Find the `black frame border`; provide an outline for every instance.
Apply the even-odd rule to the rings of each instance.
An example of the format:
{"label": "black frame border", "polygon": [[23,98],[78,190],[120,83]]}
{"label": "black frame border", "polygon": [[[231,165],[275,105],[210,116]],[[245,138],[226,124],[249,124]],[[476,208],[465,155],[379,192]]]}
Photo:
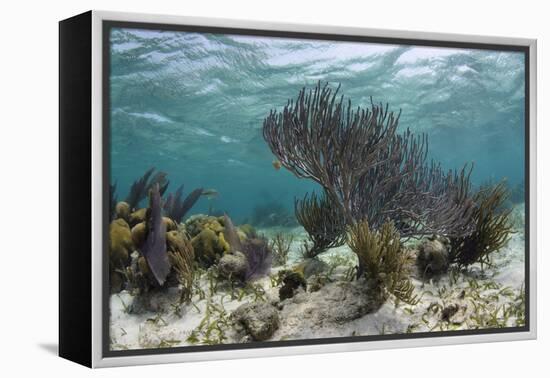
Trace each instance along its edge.
{"label": "black frame border", "polygon": [[[102,20],[102,129],[103,133],[102,154],[103,182],[102,266],[102,358],[215,351],[266,348],[276,348],[297,346],[338,344],[359,342],[412,339],[525,332],[530,332],[531,305],[530,300],[530,149],[530,46],[508,44],[448,41],[424,39],[386,37],[274,30],[154,23],[128,21]],[[200,345],[164,348],[123,350],[117,351],[110,350],[109,317],[108,237],[109,233],[109,206],[108,199],[110,180],[110,112],[111,108],[110,93],[110,33],[113,28],[143,29],[152,30],[215,34],[246,35],[250,36],[315,40],[324,40],[340,42],[355,42],[435,47],[462,48],[468,49],[519,52],[524,54],[525,122],[524,170],[525,190],[525,273],[525,327],[515,327],[468,330],[425,332],[401,334],[358,336],[259,342],[238,344]]]}
{"label": "black frame border", "polygon": [[92,142],[92,98],[91,94],[92,80],[92,12],[88,11],[59,22],[59,83],[59,112],[59,232],[58,291],[59,297],[58,310],[59,314],[58,327],[59,356],[88,367],[92,367],[92,271],[90,263],[92,255],[91,237],[92,219],[92,177],[91,172]]}

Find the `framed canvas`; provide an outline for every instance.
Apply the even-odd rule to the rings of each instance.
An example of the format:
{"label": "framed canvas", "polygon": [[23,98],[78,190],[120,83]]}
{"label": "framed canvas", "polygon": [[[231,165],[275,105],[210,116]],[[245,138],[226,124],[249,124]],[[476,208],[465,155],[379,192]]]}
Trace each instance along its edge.
{"label": "framed canvas", "polygon": [[536,338],[536,40],[458,35],[91,11],[60,22],[60,274],[59,355],[90,367],[98,367],[528,339]]}

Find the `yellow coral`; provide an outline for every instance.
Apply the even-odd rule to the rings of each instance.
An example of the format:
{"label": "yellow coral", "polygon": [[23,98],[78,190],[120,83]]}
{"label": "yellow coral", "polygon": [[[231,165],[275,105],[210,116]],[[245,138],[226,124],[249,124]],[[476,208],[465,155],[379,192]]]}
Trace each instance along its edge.
{"label": "yellow coral", "polygon": [[129,222],[132,226],[145,221],[146,220],[147,208],[143,208],[138,210],[137,210],[130,214],[129,218]]}
{"label": "yellow coral", "polygon": [[122,289],[124,281],[124,275],[120,271],[124,270],[129,261],[129,257],[133,249],[132,237],[130,228],[124,219],[120,218],[112,221],[109,228],[109,262],[110,288],[111,292],[118,292]]}
{"label": "yellow coral", "polygon": [[230,252],[231,248],[229,244],[225,239],[225,238],[222,231],[218,235],[218,245],[219,245],[222,250],[223,248],[224,253],[226,253]]}
{"label": "yellow coral", "polygon": [[224,228],[219,222],[220,221],[213,219],[215,220],[211,220],[206,223],[205,222],[204,228],[207,228],[213,231],[217,234],[218,234],[221,232],[223,232]]}
{"label": "yellow coral", "polygon": [[166,217],[163,217],[162,220],[166,227],[166,231],[173,231],[177,229],[177,225],[175,221],[170,218]]}
{"label": "yellow coral", "polygon": [[239,229],[237,229],[236,234],[237,232],[237,237],[238,235],[240,241],[243,242],[248,239],[247,235],[242,231]]}
{"label": "yellow coral", "polygon": [[112,268],[121,268],[125,266],[133,249],[132,235],[130,229],[130,228],[124,219],[117,219],[112,221],[110,225],[109,244],[109,255],[112,266]]}
{"label": "yellow coral", "polygon": [[[145,221],[136,224],[132,227],[131,232],[132,240],[135,247],[138,248],[144,243],[147,235],[147,225]],[[163,216],[163,222],[166,226],[166,231],[173,231],[177,229],[175,222],[171,219]]]}
{"label": "yellow coral", "polygon": [[115,218],[119,219],[119,218],[123,219],[128,222],[129,220],[130,215],[131,211],[130,206],[127,202],[121,201],[116,204],[115,209]]}
{"label": "yellow coral", "polygon": [[190,246],[190,242],[187,237],[183,234],[176,230],[175,230],[166,233],[167,250],[174,252],[187,250],[190,249],[192,253],[192,246]]}
{"label": "yellow coral", "polygon": [[224,249],[220,246],[219,239],[215,232],[208,228],[205,228],[197,235],[191,240],[195,253],[197,260],[204,266],[208,267],[215,263],[220,256],[224,254]]}
{"label": "yellow coral", "polygon": [[146,222],[142,222],[137,224],[131,229],[131,234],[133,243],[136,248],[138,248],[145,242],[146,236],[147,231]]}

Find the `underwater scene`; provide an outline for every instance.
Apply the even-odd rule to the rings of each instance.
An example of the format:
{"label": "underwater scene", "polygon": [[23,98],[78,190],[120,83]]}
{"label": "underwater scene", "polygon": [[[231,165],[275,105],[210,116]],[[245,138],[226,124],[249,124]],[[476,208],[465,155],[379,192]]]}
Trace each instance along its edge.
{"label": "underwater scene", "polygon": [[145,29],[129,27],[110,28],[109,62],[110,208],[108,231],[109,306],[108,311],[109,350],[114,351],[251,343],[340,338],[363,341],[370,336],[452,333],[525,327],[525,261],[525,53],[476,48],[454,48],[347,41]]}

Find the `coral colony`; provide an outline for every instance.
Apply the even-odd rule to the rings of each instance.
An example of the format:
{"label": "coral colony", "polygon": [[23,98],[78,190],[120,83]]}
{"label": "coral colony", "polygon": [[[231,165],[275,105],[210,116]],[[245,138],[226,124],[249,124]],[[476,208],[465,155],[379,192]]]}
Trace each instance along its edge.
{"label": "coral colony", "polygon": [[116,202],[116,184],[111,187],[111,221],[109,229],[109,256],[111,303],[111,348],[117,350],[296,339],[504,327],[524,324],[524,293],[493,281],[485,269],[498,265],[494,259],[516,233],[512,208],[507,205],[508,189],[503,183],[475,188],[469,179],[474,166],[467,164],[457,171],[445,171],[439,163],[428,158],[428,135],[398,130],[400,115],[386,105],[372,103],[366,108],[356,106],[328,84],[318,83],[313,89],[304,88],[280,110],[270,110],[263,123],[263,137],[275,159],[273,167],[291,172],[299,180],[312,180],[319,188],[294,201],[294,216],[278,204],[259,204],[251,215],[251,224],[235,225],[229,214],[215,215],[192,214],[193,206],[204,197],[212,198],[218,191],[196,188],[184,197],[183,184],[170,194],[167,174],[151,168],[133,183],[124,201]]}

